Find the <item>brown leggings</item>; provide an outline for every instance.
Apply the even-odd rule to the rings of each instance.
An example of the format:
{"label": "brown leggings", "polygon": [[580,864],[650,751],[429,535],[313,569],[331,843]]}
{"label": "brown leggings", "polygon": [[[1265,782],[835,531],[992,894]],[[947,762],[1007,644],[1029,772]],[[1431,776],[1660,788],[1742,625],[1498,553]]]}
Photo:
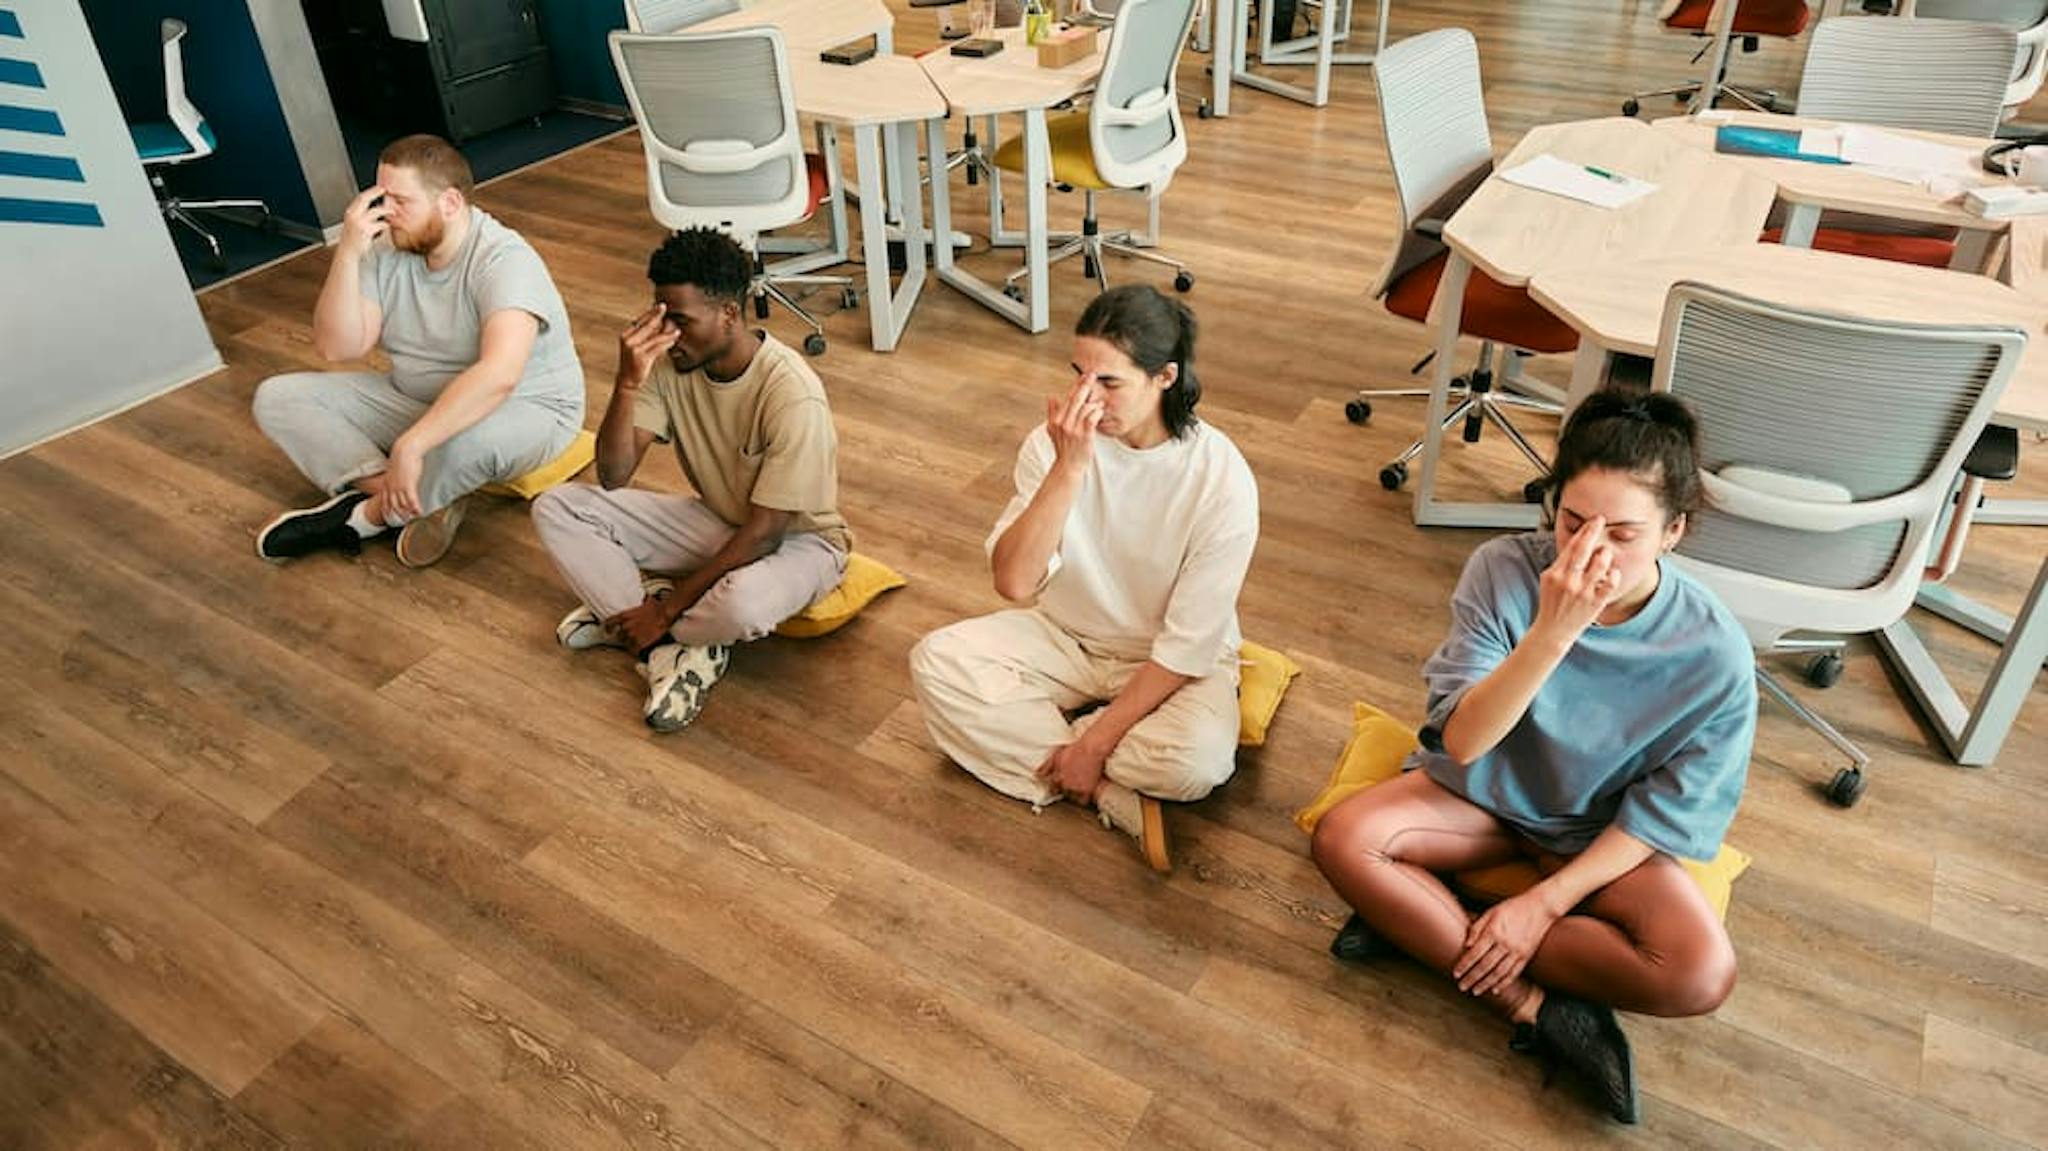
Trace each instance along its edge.
{"label": "brown leggings", "polygon": [[[1325,815],[1313,834],[1313,859],[1335,889],[1376,932],[1428,966],[1448,973],[1458,961],[1472,917],[1437,875],[1532,857],[1547,875],[1569,860],[1537,850],[1498,818],[1440,786],[1420,771],[1412,771],[1348,799]],[[1735,984],[1736,960],[1724,927],[1697,886],[1672,857],[1659,853],[1596,892],[1551,927],[1522,974],[1484,997],[1504,1013],[1523,1001],[1532,984],[1636,1013],[1687,1017],[1715,1011]]]}

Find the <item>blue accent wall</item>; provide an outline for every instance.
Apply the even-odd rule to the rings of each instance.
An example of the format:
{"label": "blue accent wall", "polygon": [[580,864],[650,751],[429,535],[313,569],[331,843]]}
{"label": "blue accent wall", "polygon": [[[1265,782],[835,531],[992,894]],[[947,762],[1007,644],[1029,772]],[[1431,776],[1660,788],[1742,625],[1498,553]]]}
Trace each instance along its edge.
{"label": "blue accent wall", "polygon": [[216,135],[218,150],[212,157],[176,167],[165,177],[174,193],[190,198],[253,197],[263,199],[277,216],[317,228],[318,217],[246,0],[82,0],[83,11],[125,117],[131,122],[166,119],[159,24],[164,17],[181,18],[189,27],[182,44],[187,92]]}
{"label": "blue accent wall", "polygon": [[551,58],[560,96],[625,108],[627,102],[612,61],[606,39],[610,30],[626,28],[624,0],[537,0],[542,30]]}

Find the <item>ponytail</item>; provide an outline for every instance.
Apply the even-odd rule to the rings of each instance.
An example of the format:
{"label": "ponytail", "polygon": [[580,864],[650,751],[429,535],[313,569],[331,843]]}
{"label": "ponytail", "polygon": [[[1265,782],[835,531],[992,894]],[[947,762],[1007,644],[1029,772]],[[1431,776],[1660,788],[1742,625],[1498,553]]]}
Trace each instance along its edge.
{"label": "ponytail", "polygon": [[1704,497],[1698,471],[1698,430],[1696,417],[1683,401],[1666,393],[1643,393],[1609,387],[1586,397],[1573,412],[1560,434],[1555,464],[1545,482],[1548,500],[1553,504],[1567,482],[1581,473],[1594,469],[1619,471],[1637,477],[1655,492],[1668,521],[1698,509]]}

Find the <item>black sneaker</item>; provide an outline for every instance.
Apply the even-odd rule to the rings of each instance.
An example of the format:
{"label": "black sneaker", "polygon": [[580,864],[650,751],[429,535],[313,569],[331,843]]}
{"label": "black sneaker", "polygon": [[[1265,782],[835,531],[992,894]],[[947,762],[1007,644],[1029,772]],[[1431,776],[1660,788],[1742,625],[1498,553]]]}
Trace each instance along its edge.
{"label": "black sneaker", "polygon": [[369,498],[367,493],[351,488],[314,507],[286,512],[274,519],[260,530],[256,540],[257,555],[266,561],[280,562],[328,549],[339,550],[351,556],[361,552],[361,537],[347,521],[354,508]]}
{"label": "black sneaker", "polygon": [[1398,954],[1400,950],[1378,933],[1354,912],[1349,918],[1329,946],[1330,953],[1340,960],[1363,963]]}
{"label": "black sneaker", "polygon": [[1623,1124],[1635,1124],[1639,1117],[1639,1102],[1630,1047],[1611,1008],[1548,990],[1534,1024],[1517,1024],[1509,1044],[1514,1050],[1535,1055],[1544,1062],[1546,1083],[1559,1064],[1578,1073],[1612,1117]]}

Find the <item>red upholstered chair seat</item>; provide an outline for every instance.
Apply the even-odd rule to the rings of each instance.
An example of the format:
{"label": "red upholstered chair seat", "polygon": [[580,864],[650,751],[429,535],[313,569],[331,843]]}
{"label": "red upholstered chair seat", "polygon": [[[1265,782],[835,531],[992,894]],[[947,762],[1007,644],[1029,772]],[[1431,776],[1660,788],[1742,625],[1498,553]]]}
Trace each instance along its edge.
{"label": "red upholstered chair seat", "polygon": [[[1799,36],[1812,16],[1804,0],[1739,0],[1732,32],[1738,36],[1752,35],[1788,38]],[[1713,0],[1685,0],[1664,22],[1665,26],[1675,30],[1709,32]]]}
{"label": "red upholstered chair seat", "polygon": [[[1576,331],[1535,302],[1524,289],[1505,286],[1474,267],[1468,280],[1460,327],[1464,334],[1541,353],[1559,353],[1574,350],[1579,343]],[[1428,312],[1448,260],[1448,253],[1441,253],[1399,278],[1384,298],[1389,312],[1421,323],[1427,321]]]}
{"label": "red upholstered chair seat", "polygon": [[806,218],[813,214],[818,206],[829,197],[829,187],[826,160],[822,154],[806,152],[805,156],[808,181],[807,205],[805,211]]}
{"label": "red upholstered chair seat", "polygon": [[[1813,249],[1936,268],[1948,268],[1955,252],[1955,240],[1943,237],[1866,233],[1834,228],[1818,228],[1812,244]],[[1781,243],[1782,230],[1774,228],[1764,232],[1762,238],[1765,243]]]}

